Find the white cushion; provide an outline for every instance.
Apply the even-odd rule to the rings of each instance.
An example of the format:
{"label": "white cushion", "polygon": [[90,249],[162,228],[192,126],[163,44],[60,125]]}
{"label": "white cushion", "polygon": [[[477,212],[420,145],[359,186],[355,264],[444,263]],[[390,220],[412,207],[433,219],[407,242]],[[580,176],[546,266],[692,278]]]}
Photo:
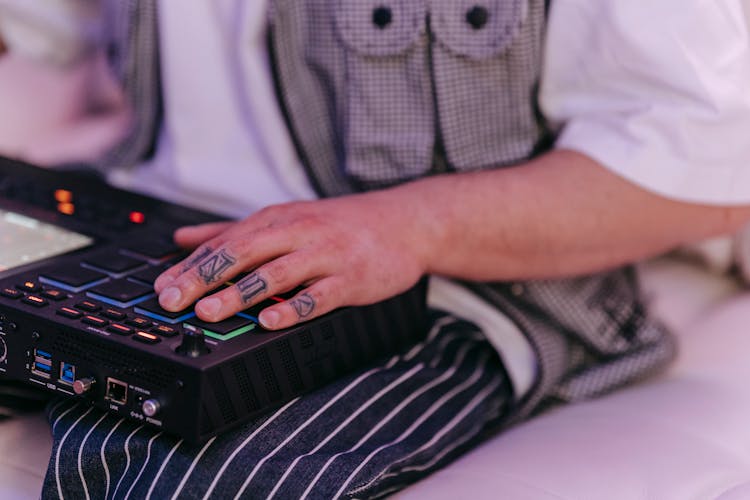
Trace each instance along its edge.
{"label": "white cushion", "polygon": [[441,471],[397,496],[401,500],[421,498],[446,499],[465,495],[469,498],[557,499],[604,498],[608,500],[650,498],[682,500],[715,498],[728,499],[750,498],[750,394],[745,383],[750,377],[750,337],[747,327],[750,316],[750,294],[738,294],[732,281],[714,277],[681,263],[660,261],[647,267],[646,284],[655,299],[655,306],[667,323],[678,327],[681,349],[678,361],[667,373],[655,379],[594,401],[561,408],[499,435]]}

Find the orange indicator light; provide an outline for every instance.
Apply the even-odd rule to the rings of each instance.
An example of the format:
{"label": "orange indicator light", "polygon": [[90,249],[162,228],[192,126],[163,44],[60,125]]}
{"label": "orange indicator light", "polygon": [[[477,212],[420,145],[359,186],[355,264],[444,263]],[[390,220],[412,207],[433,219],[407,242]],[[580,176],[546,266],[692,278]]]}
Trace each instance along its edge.
{"label": "orange indicator light", "polygon": [[132,211],[129,215],[129,219],[132,223],[137,224],[143,224],[145,221],[145,215],[141,212],[136,211]]}
{"label": "orange indicator light", "polygon": [[75,208],[73,204],[65,202],[66,203],[59,203],[57,208],[58,212],[59,212],[66,215],[73,215],[75,212]]}
{"label": "orange indicator light", "polygon": [[71,191],[66,190],[62,189],[59,189],[54,191],[54,198],[57,202],[62,203],[71,203],[73,199],[73,195]]}
{"label": "orange indicator light", "polygon": [[138,336],[146,338],[152,340],[157,340],[158,338],[157,336],[144,332],[140,331],[136,333]]}
{"label": "orange indicator light", "polygon": [[43,303],[44,301],[44,300],[38,297],[34,296],[27,296],[28,300],[39,303]]}

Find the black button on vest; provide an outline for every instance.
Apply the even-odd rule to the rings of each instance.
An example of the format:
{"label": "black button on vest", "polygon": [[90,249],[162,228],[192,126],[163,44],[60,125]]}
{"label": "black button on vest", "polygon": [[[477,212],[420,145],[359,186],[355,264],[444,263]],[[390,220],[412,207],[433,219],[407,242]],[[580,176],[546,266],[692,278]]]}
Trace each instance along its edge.
{"label": "black button on vest", "polygon": [[378,27],[382,29],[386,28],[392,21],[392,13],[391,9],[385,6],[381,6],[376,8],[373,12],[372,20],[374,24]]}
{"label": "black button on vest", "polygon": [[484,7],[480,6],[475,6],[466,13],[466,21],[476,30],[483,28],[487,23],[489,19],[489,14],[488,10]]}

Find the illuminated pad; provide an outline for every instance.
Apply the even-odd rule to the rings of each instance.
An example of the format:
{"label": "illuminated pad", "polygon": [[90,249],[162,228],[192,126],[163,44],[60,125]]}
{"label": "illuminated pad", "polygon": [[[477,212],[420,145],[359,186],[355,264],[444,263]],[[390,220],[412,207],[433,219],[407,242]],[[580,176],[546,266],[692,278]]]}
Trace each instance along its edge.
{"label": "illuminated pad", "polygon": [[194,331],[198,329],[203,331],[204,335],[211,338],[222,341],[226,341],[254,330],[258,325],[250,319],[238,316],[234,316],[218,323],[208,323],[195,318],[183,324],[185,328]]}
{"label": "illuminated pad", "polygon": [[107,275],[88,269],[71,265],[54,268],[43,272],[39,279],[41,282],[61,288],[71,292],[77,293],[107,281]]}
{"label": "illuminated pad", "polygon": [[135,308],[135,312],[156,320],[171,324],[175,324],[179,322],[187,320],[195,316],[192,307],[181,311],[175,312],[166,311],[159,305],[158,298],[153,298],[140,303]]}
{"label": "illuminated pad", "polygon": [[116,306],[124,308],[130,307],[154,295],[152,287],[127,280],[122,279],[98,285],[86,293],[90,297],[107,303]]}

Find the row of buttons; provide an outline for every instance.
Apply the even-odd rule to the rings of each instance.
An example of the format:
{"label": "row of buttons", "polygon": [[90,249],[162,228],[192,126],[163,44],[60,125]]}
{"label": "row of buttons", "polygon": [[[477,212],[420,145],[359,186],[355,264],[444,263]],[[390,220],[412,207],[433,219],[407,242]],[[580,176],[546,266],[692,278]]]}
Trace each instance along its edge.
{"label": "row of buttons", "polygon": [[[56,301],[60,301],[68,298],[68,295],[56,289],[45,289],[36,283],[29,281],[23,283],[17,284],[15,288],[5,288],[0,291],[0,296],[12,299],[20,299],[23,303],[40,308],[49,304],[49,300]],[[22,291],[32,292],[27,295]]]}
{"label": "row of buttons", "polygon": [[[133,339],[150,344],[157,344],[163,337],[170,338],[179,334],[178,330],[170,326],[158,324],[140,316],[130,317],[124,312],[111,308],[106,308],[92,301],[83,301],[72,307],[62,307],[56,311],[58,315],[71,319],[80,319],[83,323],[100,328],[106,328],[107,331],[123,336],[133,335]],[[85,314],[86,312],[99,314]]]}

